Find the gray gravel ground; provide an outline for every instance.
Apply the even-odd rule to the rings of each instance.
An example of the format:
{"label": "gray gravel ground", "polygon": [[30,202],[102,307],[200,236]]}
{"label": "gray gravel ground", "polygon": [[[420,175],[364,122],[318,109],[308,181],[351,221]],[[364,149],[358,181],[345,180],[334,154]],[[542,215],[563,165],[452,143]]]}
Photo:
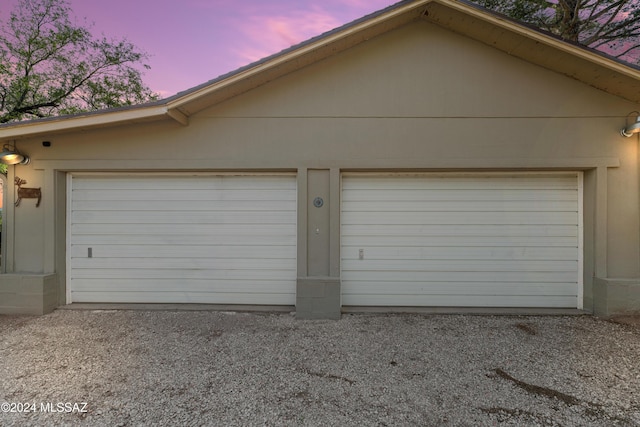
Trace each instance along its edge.
{"label": "gray gravel ground", "polygon": [[60,310],[42,317],[0,316],[0,402],[12,403],[10,410],[26,410],[18,404],[29,403],[31,412],[0,412],[0,426],[56,425],[98,425],[121,426],[154,425],[304,425],[333,426],[370,425],[475,426],[479,425],[618,426],[640,425],[640,326],[603,321],[589,316],[562,317],[423,315],[344,315],[340,321],[300,321],[288,314],[255,314],[202,311],[90,311]]}

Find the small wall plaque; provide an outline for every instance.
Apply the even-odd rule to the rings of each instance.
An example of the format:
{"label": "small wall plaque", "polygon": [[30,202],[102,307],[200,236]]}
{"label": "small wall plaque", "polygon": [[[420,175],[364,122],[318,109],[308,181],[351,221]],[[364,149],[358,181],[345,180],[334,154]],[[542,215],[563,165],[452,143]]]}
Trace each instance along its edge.
{"label": "small wall plaque", "polygon": [[15,203],[15,207],[19,206],[22,199],[33,198],[37,199],[36,207],[39,207],[41,200],[41,188],[25,188],[21,186],[28,182],[16,176],[14,181],[16,186],[18,186],[18,197]]}

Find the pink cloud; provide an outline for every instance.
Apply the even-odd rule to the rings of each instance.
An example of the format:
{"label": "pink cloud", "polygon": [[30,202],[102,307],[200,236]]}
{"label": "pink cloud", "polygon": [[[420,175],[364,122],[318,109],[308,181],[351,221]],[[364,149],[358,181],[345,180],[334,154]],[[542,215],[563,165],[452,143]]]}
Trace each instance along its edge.
{"label": "pink cloud", "polygon": [[292,11],[286,15],[267,16],[261,15],[254,15],[236,28],[245,36],[246,42],[236,48],[237,55],[245,60],[254,61],[265,57],[339,26],[343,23],[333,14],[318,7],[314,7],[310,10],[302,11]]}
{"label": "pink cloud", "polygon": [[395,1],[391,0],[374,1],[370,0],[341,0],[341,5],[344,6],[364,10],[372,10],[378,10],[374,8],[379,8],[387,6],[395,3]]}

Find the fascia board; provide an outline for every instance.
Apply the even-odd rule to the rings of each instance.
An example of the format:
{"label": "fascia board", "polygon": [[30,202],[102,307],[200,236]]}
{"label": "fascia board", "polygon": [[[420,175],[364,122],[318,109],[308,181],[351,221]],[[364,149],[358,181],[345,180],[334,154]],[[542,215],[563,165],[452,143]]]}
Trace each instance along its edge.
{"label": "fascia board", "polygon": [[160,120],[166,117],[173,117],[165,105],[142,108],[132,108],[124,111],[104,112],[77,117],[63,117],[49,119],[42,121],[29,121],[22,124],[18,122],[4,129],[0,128],[0,140],[7,140],[24,138],[43,134],[60,133],[67,131],[74,131],[93,128],[104,127],[112,125],[135,122],[142,122]]}

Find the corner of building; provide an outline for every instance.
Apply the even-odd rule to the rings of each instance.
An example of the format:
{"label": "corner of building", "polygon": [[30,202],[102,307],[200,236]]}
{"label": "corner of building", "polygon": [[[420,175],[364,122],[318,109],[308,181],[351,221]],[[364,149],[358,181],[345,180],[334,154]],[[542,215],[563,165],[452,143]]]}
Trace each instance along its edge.
{"label": "corner of building", "polygon": [[58,305],[58,286],[56,274],[5,274],[0,276],[0,314],[41,315],[52,312]]}
{"label": "corner of building", "polygon": [[594,315],[602,317],[609,317],[621,315],[640,315],[640,279],[595,278],[594,279],[593,285],[594,303]]}

